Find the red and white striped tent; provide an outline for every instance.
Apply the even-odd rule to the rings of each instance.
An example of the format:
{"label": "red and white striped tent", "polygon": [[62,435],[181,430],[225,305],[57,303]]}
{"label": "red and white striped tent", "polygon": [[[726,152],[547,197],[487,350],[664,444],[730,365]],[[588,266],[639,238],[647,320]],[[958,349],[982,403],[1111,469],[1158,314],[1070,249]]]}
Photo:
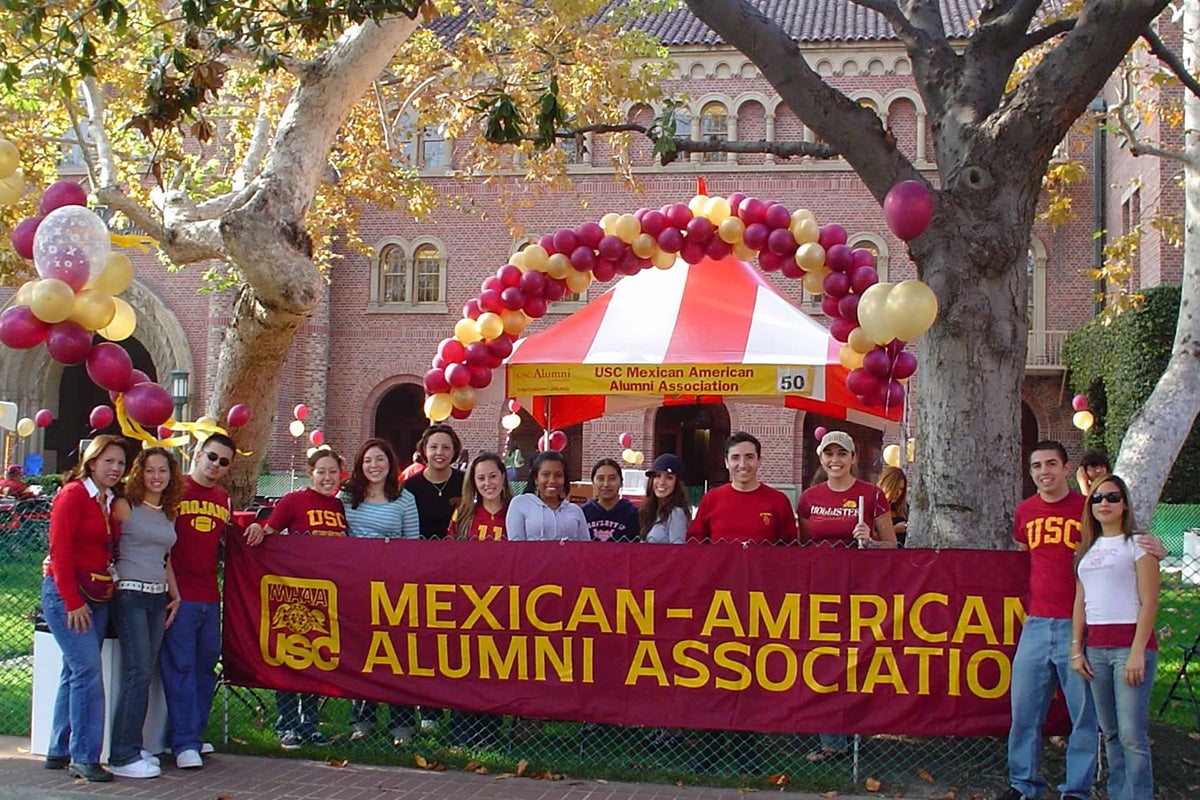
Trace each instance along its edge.
{"label": "red and white striped tent", "polygon": [[649,269],[621,279],[614,287],[565,320],[518,342],[504,369],[507,397],[516,397],[545,428],[560,428],[621,411],[667,405],[732,401],[805,409],[877,428],[900,421],[903,408],[864,407],[845,387],[846,368],[838,361],[839,344],[827,329],[791,304],[752,266],[731,256],[718,262],[707,259],[692,267],[681,260],[668,270]]}

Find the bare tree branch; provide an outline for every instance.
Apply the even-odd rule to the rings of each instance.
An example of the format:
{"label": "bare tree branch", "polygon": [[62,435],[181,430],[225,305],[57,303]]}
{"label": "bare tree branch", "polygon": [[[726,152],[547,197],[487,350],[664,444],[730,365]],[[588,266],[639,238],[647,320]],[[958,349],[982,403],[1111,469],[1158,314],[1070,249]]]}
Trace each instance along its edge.
{"label": "bare tree branch", "polygon": [[1200,97],[1200,84],[1187,68],[1182,59],[1164,43],[1154,30],[1148,26],[1143,32],[1142,37],[1148,44],[1152,53],[1162,61],[1193,95]]}
{"label": "bare tree branch", "polygon": [[1194,153],[1149,144],[1139,137],[1129,119],[1129,98],[1132,94],[1130,85],[1131,77],[1127,72],[1122,78],[1119,101],[1108,109],[1109,115],[1115,118],[1122,135],[1127,141],[1131,155],[1137,157],[1145,155],[1157,157],[1182,164],[1192,169],[1200,169],[1200,157]]}
{"label": "bare tree branch", "polygon": [[254,175],[259,171],[268,149],[270,129],[270,117],[268,111],[268,101],[264,98],[260,103],[256,117],[253,131],[244,157],[233,175],[232,184],[234,191],[239,191],[245,188]]}
{"label": "bare tree branch", "polygon": [[[819,159],[833,159],[842,155],[838,149],[824,142],[783,142],[763,140],[750,141],[710,140],[694,140],[683,137],[671,137],[673,151],[662,154],[660,162],[663,166],[678,160],[679,153],[726,153],[769,154],[784,159],[796,157],[809,157]],[[573,139],[582,134],[639,133],[653,142],[658,141],[653,127],[636,123],[621,123],[617,124],[594,124],[556,132],[555,139]],[[535,137],[525,136],[521,140],[532,142],[538,141]]]}
{"label": "bare tree branch", "polygon": [[1021,52],[1023,53],[1035,48],[1048,41],[1073,29],[1076,23],[1074,18],[1056,21],[1027,34],[1021,43]]}

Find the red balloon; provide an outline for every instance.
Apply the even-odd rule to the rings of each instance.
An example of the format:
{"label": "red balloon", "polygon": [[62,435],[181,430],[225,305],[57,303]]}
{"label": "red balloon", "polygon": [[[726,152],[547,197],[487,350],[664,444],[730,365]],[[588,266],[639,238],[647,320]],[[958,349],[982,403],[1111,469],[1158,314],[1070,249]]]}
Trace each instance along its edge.
{"label": "red balloon", "polygon": [[33,259],[33,244],[35,233],[43,218],[42,216],[35,216],[23,220],[14,227],[11,239],[14,250],[21,257],[27,259]]}
{"label": "red balloon", "polygon": [[680,203],[675,203],[667,206],[663,212],[669,225],[678,229],[684,229],[693,217],[692,213],[686,204]]}
{"label": "red balloon", "polygon": [[93,334],[75,322],[68,320],[51,326],[46,338],[47,349],[51,357],[63,364],[72,365],[84,362],[91,351]]}
{"label": "red balloon", "polygon": [[431,395],[448,392],[452,388],[449,383],[445,378],[445,369],[434,368],[427,371],[424,376],[423,383],[426,393]]}
{"label": "red balloon", "polygon": [[13,306],[0,313],[0,343],[14,349],[26,349],[31,348],[45,341],[50,330],[51,326],[36,317],[28,306]]}
{"label": "red balloon", "polygon": [[843,343],[847,342],[850,333],[854,328],[858,327],[858,323],[843,319],[834,319],[830,326],[830,332],[834,339]]}
{"label": "red balloon", "polygon": [[[767,248],[772,252],[783,257],[792,258],[798,248],[798,245],[790,230],[786,228],[778,228],[771,231],[768,236],[767,243]],[[776,206],[772,208],[779,208],[782,206]]]}
{"label": "red balloon", "polygon": [[547,234],[540,237],[538,243],[549,254],[553,254],[561,251],[558,251],[554,243],[554,235]]}
{"label": "red balloon", "polygon": [[618,273],[625,275],[636,275],[640,270],[640,265],[638,257],[630,250],[626,250],[616,262],[615,266]]}
{"label": "red balloon", "polygon": [[908,180],[896,184],[886,195],[883,206],[885,220],[890,230],[901,240],[909,241],[918,237],[925,231],[932,219],[935,203],[934,195],[924,183],[914,180]]}
{"label": "red balloon", "polygon": [[495,274],[484,279],[481,284],[481,292],[493,291],[499,294],[505,287],[501,281]]}
{"label": "red balloon", "polygon": [[134,421],[147,428],[156,428],[170,419],[174,411],[173,400],[168,390],[157,384],[148,381],[135,385],[123,394],[126,413]]}
{"label": "red balloon", "polygon": [[247,405],[239,403],[231,407],[227,414],[227,425],[231,428],[241,427],[249,422],[251,418],[251,411]]}
{"label": "red balloon", "polygon": [[1089,403],[1087,396],[1082,394],[1077,394],[1072,399],[1071,404],[1074,411],[1083,411],[1088,409]]}
{"label": "red balloon", "polygon": [[884,348],[876,347],[864,356],[862,364],[862,368],[877,378],[884,379],[889,378],[892,365],[892,361]]}
{"label": "red balloon", "polygon": [[553,235],[553,243],[555,252],[566,254],[572,254],[575,249],[579,247],[579,238],[572,229],[561,229]]}
{"label": "red balloon", "polygon": [[603,260],[598,260],[592,272],[593,277],[596,281],[605,282],[612,280],[616,273],[615,265],[611,261]]}
{"label": "red balloon", "polygon": [[465,347],[465,354],[463,359],[468,366],[479,366],[485,364],[489,355],[489,350],[488,345],[481,341],[476,341]]}
{"label": "red balloon", "polygon": [[825,261],[825,265],[831,270],[838,273],[845,272],[853,266],[853,254],[850,248],[843,244],[835,245],[826,251]]}
{"label": "red balloon", "polygon": [[293,410],[294,418],[301,421],[305,420],[308,415],[308,407],[302,403],[296,405]]}
{"label": "red balloon", "polygon": [[773,230],[778,229],[788,229],[791,223],[791,215],[787,207],[780,204],[775,204],[767,207],[764,219],[765,224]]}
{"label": "red balloon", "polygon": [[510,286],[501,293],[501,300],[504,307],[510,310],[518,310],[522,308],[525,302],[525,297],[521,290],[514,286]]}
{"label": "red balloon", "polygon": [[618,442],[621,447],[627,449],[632,447],[632,435],[628,432],[622,432],[618,438]]}
{"label": "red balloon", "polygon": [[486,289],[481,292],[477,301],[481,310],[494,313],[499,313],[503,307],[500,292],[492,289]]}
{"label": "red balloon", "polygon": [[[796,263],[794,258],[781,258],[781,271],[784,276],[794,279],[803,279],[805,272]],[[759,259],[760,265],[762,265],[764,256],[774,256],[774,254],[765,251],[759,254]]]}
{"label": "red balloon", "polygon": [[566,434],[563,431],[557,430],[551,433],[549,439],[549,449],[557,451],[561,451],[566,448],[568,441]]}
{"label": "red balloon", "polygon": [[640,219],[642,232],[652,236],[657,237],[659,233],[667,227],[667,221],[666,217],[661,211],[655,210],[648,210]]}
{"label": "red balloon", "polygon": [[435,355],[431,360],[431,367],[435,369],[444,370],[448,363],[441,355]]}
{"label": "red balloon", "polygon": [[63,180],[55,183],[46,189],[39,203],[39,212],[43,216],[58,208],[69,205],[82,206],[87,206],[87,193],[79,183],[68,180]]}
{"label": "red balloon", "polygon": [[786,264],[790,260],[801,277],[803,273],[798,266],[794,264],[794,259],[785,259],[781,256],[768,250],[764,250],[758,254],[758,260],[760,268],[765,272],[772,272],[781,270]]}
{"label": "red balloon", "polygon": [[469,384],[471,376],[470,370],[466,365],[459,363],[451,363],[446,367],[444,372],[446,381],[453,387],[463,387]]}
{"label": "red balloon", "polygon": [[879,385],[879,380],[875,376],[868,372],[863,368],[857,368],[852,370],[847,374],[846,381],[846,388],[856,395],[868,395],[875,391]]}
{"label": "red balloon", "polygon": [[504,288],[514,287],[518,286],[522,274],[520,269],[512,264],[505,264],[497,270],[497,276]]}
{"label": "red balloon", "polygon": [[905,342],[898,339],[892,339],[885,347],[889,355],[894,356],[904,351],[905,346]]}
{"label": "red balloon", "polygon": [[463,318],[475,320],[481,315],[482,310],[477,299],[472,299],[463,304]]}
{"label": "red balloon", "polygon": [[496,339],[488,343],[487,346],[492,356],[501,359],[507,358],[513,351],[512,339],[502,335]]}
{"label": "red balloon", "polygon": [[312,445],[318,447],[324,443],[324,435],[322,431],[318,429],[311,431],[309,438]]}
{"label": "red balloon", "polygon": [[522,407],[518,400],[514,398],[508,399],[507,407],[510,413],[519,413]]}
{"label": "red balloon", "polygon": [[864,248],[855,248],[852,252],[853,263],[855,267],[866,266],[874,267],[876,263],[875,255],[868,249]]}
{"label": "red balloon", "polygon": [[471,415],[471,410],[466,410],[455,407],[451,407],[451,418],[459,420],[467,419]]}
{"label": "red balloon", "polygon": [[711,221],[704,217],[694,217],[686,224],[685,228],[687,235],[687,239],[701,245],[707,244],[713,237],[715,233],[715,229]]}
{"label": "red balloon", "polygon": [[703,246],[690,240],[686,240],[680,250],[679,255],[685,262],[692,265],[697,264],[705,258],[705,251]]}
{"label": "red balloon", "polygon": [[601,226],[594,222],[585,222],[576,227],[574,231],[579,240],[580,245],[590,248],[595,249],[605,234]]}
{"label": "red balloon", "polygon": [[162,440],[168,439],[173,437],[175,432],[170,428],[163,425],[158,426],[156,433],[159,439]]}
{"label": "red balloon", "polygon": [[42,408],[35,415],[34,420],[37,427],[42,428],[48,427],[53,421],[53,414],[47,409]]}
{"label": "red balloon", "polygon": [[548,304],[546,299],[541,296],[527,296],[524,303],[523,309],[526,315],[533,319],[539,318],[545,315],[548,309]]}
{"label": "red balloon", "polygon": [[917,360],[914,355],[906,351],[902,351],[894,356],[892,371],[892,377],[897,380],[902,380],[911,377],[915,372],[917,368]]}
{"label": "red balloon", "polygon": [[820,227],[818,243],[827,251],[836,245],[842,245],[846,244],[848,238],[846,230],[840,225],[835,223],[831,223]]}
{"label": "red balloon", "polygon": [[881,401],[885,406],[892,407],[902,406],[905,396],[905,389],[899,382],[892,380],[885,386],[881,386],[883,393]]}
{"label": "red balloon", "polygon": [[839,299],[847,295],[851,287],[851,279],[844,272],[832,272],[824,278],[823,283],[824,294],[835,299]]}
{"label": "red balloon", "polygon": [[728,200],[732,213],[736,215],[737,214],[741,203],[745,200],[746,196],[743,192],[735,192],[729,195]]}
{"label": "red balloon", "polygon": [[875,268],[870,266],[858,266],[850,274],[850,284],[856,294],[862,294],[871,286],[879,282],[879,277]]}
{"label": "red balloon", "polygon": [[678,228],[670,227],[665,227],[657,235],[658,247],[665,252],[672,253],[678,253],[682,246],[684,241],[682,233]]}
{"label": "red balloon", "polygon": [[108,406],[100,405],[93,408],[89,415],[89,423],[90,427],[98,431],[108,427],[114,421],[114,412],[112,408]]}
{"label": "red balloon", "polygon": [[455,338],[445,338],[439,344],[437,354],[449,364],[463,361],[465,357],[465,346]]}
{"label": "red balloon", "polygon": [[706,256],[715,261],[719,261],[731,255],[733,246],[718,237],[713,236],[705,247]]}
{"label": "red balloon", "polygon": [[132,386],[132,361],[126,350],[118,344],[110,342],[103,342],[96,345],[87,356],[86,371],[94,383],[107,390],[118,392],[124,392]]}
{"label": "red balloon", "polygon": [[858,324],[858,308],[860,297],[857,295],[849,294],[842,297],[838,302],[839,317]]}
{"label": "red balloon", "polygon": [[748,227],[753,224],[760,224],[764,222],[766,217],[767,209],[764,203],[756,198],[752,197],[747,197],[740,204],[738,210],[738,216]]}

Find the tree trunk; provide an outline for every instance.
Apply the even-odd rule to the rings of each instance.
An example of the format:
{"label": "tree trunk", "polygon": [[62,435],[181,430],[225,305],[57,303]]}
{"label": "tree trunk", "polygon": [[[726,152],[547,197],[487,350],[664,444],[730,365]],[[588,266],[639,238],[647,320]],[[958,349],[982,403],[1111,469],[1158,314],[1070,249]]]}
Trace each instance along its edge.
{"label": "tree trunk", "polygon": [[[1172,354],[1165,370],[1145,404],[1133,417],[1122,442],[1114,470],[1128,481],[1136,520],[1148,529],[1151,517],[1175,460],[1189,435],[1200,407],[1200,226],[1200,138],[1196,135],[1200,121],[1200,101],[1193,93],[1185,91],[1184,143],[1185,175],[1185,220],[1184,257],[1180,308]],[[1195,74],[1200,66],[1200,46],[1195,39],[1200,33],[1200,0],[1185,0],[1182,37],[1184,61],[1190,73]]]}

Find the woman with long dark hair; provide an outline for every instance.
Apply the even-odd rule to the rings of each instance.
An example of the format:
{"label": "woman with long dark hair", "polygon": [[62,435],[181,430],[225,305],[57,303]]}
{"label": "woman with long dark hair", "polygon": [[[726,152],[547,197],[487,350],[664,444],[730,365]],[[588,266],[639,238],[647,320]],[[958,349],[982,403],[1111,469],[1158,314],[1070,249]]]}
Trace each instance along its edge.
{"label": "woman with long dark hair", "polygon": [[419,514],[421,538],[445,538],[454,508],[458,505],[463,489],[463,472],[453,467],[459,458],[462,450],[461,441],[452,427],[445,424],[435,424],[426,428],[418,442],[417,451],[424,457],[426,464],[424,470],[408,479],[405,484],[406,489],[414,495]]}
{"label": "woman with long dark hair", "polygon": [[691,504],[686,492],[686,487],[680,475],[683,467],[681,460],[674,454],[664,453],[656,458],[647,472],[648,490],[639,510],[641,538],[650,543],[682,544],[686,542],[687,530],[692,516]]}
{"label": "woman with long dark hair", "polygon": [[623,479],[621,467],[613,458],[602,458],[596,462],[591,471],[593,495],[582,507],[592,539],[599,541],[635,542],[639,540],[638,507],[629,500],[620,496]]}
{"label": "woman with long dark hair", "polygon": [[552,450],[539,453],[531,464],[530,476],[525,493],[513,499],[506,516],[506,533],[509,540],[523,541],[572,539],[586,541],[590,540],[587,521],[580,507],[567,500],[568,481],[566,463],[561,453]]}
{"label": "woman with long dark hair", "polygon": [[1070,666],[1089,683],[1105,745],[1109,769],[1108,796],[1116,800],[1152,800],[1154,796],[1152,763],[1148,729],[1150,697],[1157,667],[1157,647],[1154,630],[1160,590],[1159,561],[1138,545],[1127,483],[1115,474],[1095,479],[1082,520],[1080,540],[1075,557],[1077,580],[1073,617]]}
{"label": "woman with long dark hair", "polygon": [[506,538],[505,519],[513,494],[502,457],[495,453],[481,453],[471,461],[465,477],[462,497],[450,525],[448,535],[454,538],[476,540],[502,540]]}

